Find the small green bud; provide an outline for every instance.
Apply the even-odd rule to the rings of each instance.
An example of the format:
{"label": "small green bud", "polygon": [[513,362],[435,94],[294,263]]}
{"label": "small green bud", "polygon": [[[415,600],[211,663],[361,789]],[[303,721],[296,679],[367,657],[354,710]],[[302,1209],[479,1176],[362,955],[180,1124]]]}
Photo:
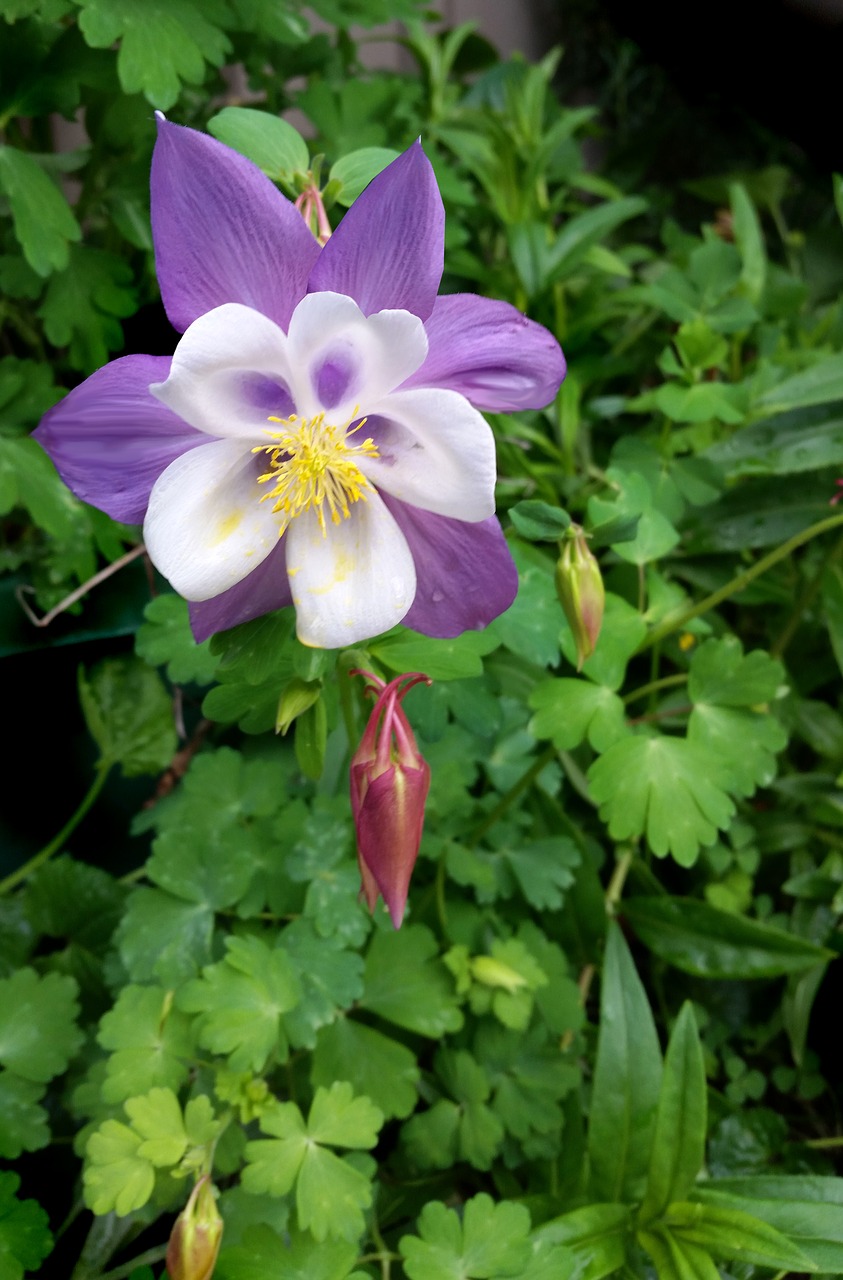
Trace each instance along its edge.
{"label": "small green bud", "polygon": [[489,955],[479,955],[470,961],[472,975],[476,981],[486,986],[500,988],[510,992],[515,992],[527,985],[527,979],[507,964]]}
{"label": "small green bud", "polygon": [[275,732],[285,735],[295,719],[314,705],[319,698],[322,686],[320,681],[308,681],[295,677],[288,682],[280,696],[276,713]]}
{"label": "small green bud", "polygon": [[216,1192],[207,1174],[196,1182],[187,1204],[174,1225],[168,1245],[165,1262],[168,1280],[211,1280],[214,1271],[222,1237],[223,1223],[216,1204]]}
{"label": "small green bud", "polygon": [[605,600],[605,591],[598,563],[588,546],[586,535],[580,526],[572,524],[563,545],[555,573],[556,590],[573,635],[577,651],[577,669],[581,670],[583,662],[594,653],[601,627]]}

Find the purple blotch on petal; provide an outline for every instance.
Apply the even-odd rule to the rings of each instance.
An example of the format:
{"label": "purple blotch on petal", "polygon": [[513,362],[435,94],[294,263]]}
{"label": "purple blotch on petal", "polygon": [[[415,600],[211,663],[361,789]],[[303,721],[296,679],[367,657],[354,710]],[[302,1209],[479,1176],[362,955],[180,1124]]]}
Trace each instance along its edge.
{"label": "purple blotch on petal", "polygon": [[430,348],[425,362],[403,385],[403,389],[414,387],[445,387],[461,393],[477,408],[495,413],[543,407],[554,399],[566,373],[565,358],[557,341],[547,329],[526,317],[508,303],[469,294],[439,296],[425,326]]}
{"label": "purple blotch on petal", "polygon": [[276,548],[245,578],[226,591],[207,601],[190,603],[189,609],[192,633],[198,643],[215,634],[293,603],[286,568],[286,538],[281,538]]}
{"label": "purple blotch on petal", "polygon": [[157,273],[164,305],[171,323],[181,333],[201,315],[226,302],[239,302],[262,312],[286,330],[294,308],[305,293],[308,275],[321,250],[298,211],[253,163],[208,135],[168,122],[159,113],[158,138],[153,155],[151,178],[151,209]]}
{"label": "purple blotch on petal", "polygon": [[328,241],[309,277],[308,292],[331,291],[351,296],[367,316],[383,309],[404,309],[424,320],[431,312],[442,275],[444,256],[444,209],[432,168],[418,140],[371,181],[352,205]]}
{"label": "purple blotch on petal", "polygon": [[266,411],[267,417],[271,415],[281,418],[287,418],[295,412],[296,407],[291,393],[285,382],[257,372],[250,372],[240,376],[240,388],[244,399],[249,406]]}
{"label": "purple blotch on petal", "polygon": [[468,630],[481,630],[511,605],[518,591],[518,574],[496,516],[473,524],[433,514],[399,501],[381,491],[381,496],[404,534],[414,558],[417,576],[417,590],[412,606],[402,621],[405,626],[435,638],[452,638]]}
{"label": "purple blotch on petal", "polygon": [[332,408],[346,396],[354,371],[354,365],[345,355],[336,354],[327,358],[316,370],[314,378],[314,389],[321,405],[326,409]]}
{"label": "purple blotch on petal", "polygon": [[195,430],[149,393],[149,384],[167,380],[171,362],[169,357],[130,355],[113,361],[90,376],[47,413],[33,435],[51,457],[62,478],[75,495],[123,523],[142,523],[152,487],[160,474],[182,453],[209,440],[207,436]]}

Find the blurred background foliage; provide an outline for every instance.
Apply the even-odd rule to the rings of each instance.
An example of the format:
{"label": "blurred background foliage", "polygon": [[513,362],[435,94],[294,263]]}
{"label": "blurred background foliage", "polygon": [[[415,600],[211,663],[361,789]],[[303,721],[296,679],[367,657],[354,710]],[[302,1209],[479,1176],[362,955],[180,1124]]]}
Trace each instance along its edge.
{"label": "blurred background foliage", "polygon": [[[818,59],[815,122],[806,130],[798,83],[782,90],[768,31],[742,81],[733,43],[726,71],[715,59],[716,6],[690,72],[658,23],[588,0],[545,11],[548,53],[504,58],[472,23],[446,28],[410,0],[29,0],[1,0],[0,26],[0,640],[9,737],[0,833],[0,1275],[147,1280],[161,1271],[167,1238],[195,1177],[213,1176],[225,1222],[220,1277],[453,1277],[752,1276],[757,1271],[843,1273],[842,1089],[836,1033],[843,901],[842,516],[832,504],[843,469],[843,179]],[[67,389],[119,352],[171,353],[176,340],[158,298],[147,204],[154,108],[244,151],[292,198],[315,178],[336,221],[373,174],[421,133],[448,212],[444,289],[506,298],[558,335],[571,370],[555,403],[543,411],[497,417],[500,511],[522,578],[517,604],[484,632],[444,643],[399,629],[351,654],[304,650],[284,612],[195,646],[182,604],[142,558],[139,529],[121,527],[69,495],[28,432]],[[433,676],[405,702],[434,777],[408,921],[399,933],[359,908],[345,768],[366,714],[346,679],[352,665]],[[559,533],[570,518],[587,528],[608,589],[603,634],[582,672],[553,583]],[[290,734],[273,734],[281,700],[306,691]]]}

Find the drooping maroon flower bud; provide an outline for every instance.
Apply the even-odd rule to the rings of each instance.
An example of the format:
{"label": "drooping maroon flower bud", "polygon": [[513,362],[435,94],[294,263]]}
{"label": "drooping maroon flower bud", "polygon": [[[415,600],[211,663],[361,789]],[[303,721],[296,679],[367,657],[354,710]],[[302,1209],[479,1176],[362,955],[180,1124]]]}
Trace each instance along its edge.
{"label": "drooping maroon flower bud", "polygon": [[209,1177],[205,1174],[196,1183],[184,1209],[175,1222],[168,1245],[165,1262],[167,1274],[170,1280],[212,1280],[223,1232],[223,1222],[218,1210],[213,1185]]}
{"label": "drooping maroon flower bud", "polygon": [[605,591],[598,563],[588,546],[586,535],[580,526],[570,525],[556,569],[555,577],[557,593],[575,640],[577,652],[577,670],[581,669],[583,662],[594,652],[602,624],[605,600]]}
{"label": "drooping maroon flower bud", "polygon": [[351,759],[350,789],[362,885],[360,890],[371,912],[382,895],[395,928],[401,927],[411,876],[419,849],[431,771],[421,755],[400,700],[417,683],[432,683],[428,677],[420,673],[398,676],[387,684],[369,672],[356,669],[349,674],[363,676],[376,701],[358,747]]}

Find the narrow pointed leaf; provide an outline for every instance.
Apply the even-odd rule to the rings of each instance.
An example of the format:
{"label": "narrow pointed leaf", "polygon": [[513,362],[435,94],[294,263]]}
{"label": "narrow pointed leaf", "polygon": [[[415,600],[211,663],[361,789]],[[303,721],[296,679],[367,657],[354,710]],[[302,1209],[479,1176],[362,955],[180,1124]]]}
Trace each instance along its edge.
{"label": "narrow pointed leaf", "polygon": [[642,1196],[649,1159],[663,1064],[655,1026],[644,989],[618,926],[610,926],[604,963],[600,1011],[600,1026],[592,1098],[588,1148],[591,1172],[591,1190],[594,1198],[611,1201],[632,1201]]}
{"label": "narrow pointed leaf", "polygon": [[665,1059],[646,1193],[641,1212],[644,1220],[660,1216],[669,1204],[687,1194],[703,1165],[707,1114],[706,1083],[702,1051],[691,1004],[685,1002],[672,1032]]}

